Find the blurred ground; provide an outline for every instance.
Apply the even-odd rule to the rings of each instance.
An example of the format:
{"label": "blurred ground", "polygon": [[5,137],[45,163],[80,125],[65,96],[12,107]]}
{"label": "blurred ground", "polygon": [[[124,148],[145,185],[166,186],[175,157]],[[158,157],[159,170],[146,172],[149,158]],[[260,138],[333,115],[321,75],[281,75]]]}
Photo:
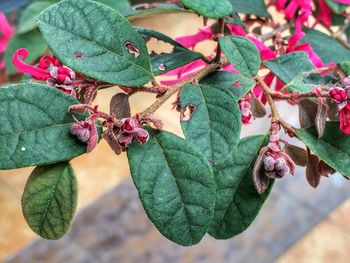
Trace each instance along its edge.
{"label": "blurred ground", "polygon": [[[208,236],[200,245],[190,248],[183,248],[175,245],[161,237],[148,220],[129,181],[129,169],[125,155],[115,156],[103,141],[93,153],[79,157],[73,163],[79,182],[79,215],[75,218],[74,225],[68,236],[59,241],[38,240],[25,249],[23,249],[37,238],[25,223],[21,210],[21,194],[31,169],[24,169],[0,172],[0,261],[17,253],[9,262],[176,262],[271,262],[277,259],[277,263],[302,262],[312,263],[349,262],[350,252],[347,248],[350,240],[350,198],[350,186],[348,182],[337,177],[322,180],[320,188],[314,190],[307,186],[301,171],[294,178],[290,177],[279,182],[252,228],[238,237],[229,241],[215,241]],[[140,26],[149,27],[176,37],[187,33],[194,33],[202,24],[202,20],[194,15],[176,14],[156,17],[135,22]],[[164,120],[166,129],[181,135],[177,113],[171,110],[170,101],[159,110],[157,115]],[[133,97],[134,112],[140,111],[152,103],[155,97],[143,94]],[[266,130],[269,123],[265,120],[257,120],[255,124],[245,127],[244,136]],[[109,98],[118,91],[109,89],[102,92],[99,96],[97,102],[102,108],[107,109]],[[294,109],[285,111],[286,119],[295,124],[298,112]],[[199,46],[202,52],[209,53],[213,46],[204,44]]]}

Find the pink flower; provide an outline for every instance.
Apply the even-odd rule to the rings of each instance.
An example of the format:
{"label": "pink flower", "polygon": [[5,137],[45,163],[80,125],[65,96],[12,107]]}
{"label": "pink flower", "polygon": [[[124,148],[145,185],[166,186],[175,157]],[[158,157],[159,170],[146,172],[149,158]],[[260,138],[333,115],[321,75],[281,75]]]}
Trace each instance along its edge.
{"label": "pink flower", "polygon": [[300,32],[302,28],[302,26],[308,23],[309,17],[312,13],[313,9],[312,2],[311,0],[289,0],[291,1],[283,0],[275,0],[271,3],[275,5],[277,11],[284,13],[286,19],[295,21],[296,28],[296,32]]}
{"label": "pink flower", "polygon": [[310,60],[316,68],[317,67],[323,67],[324,65],[322,61],[319,57],[313,50],[313,49],[310,43],[305,43],[297,45],[297,44],[305,35],[305,33],[300,31],[301,32],[295,32],[295,34],[290,38],[288,42],[288,46],[286,52],[289,53],[297,51],[303,51],[307,53]]}
{"label": "pink flower", "polygon": [[252,96],[249,94],[248,93],[245,97],[238,101],[239,108],[241,112],[242,119],[242,123],[245,124],[249,124],[250,121],[252,117],[251,106],[251,102]]}
{"label": "pink flower", "polygon": [[332,11],[327,4],[325,0],[317,0],[318,4],[318,9],[319,9],[314,26],[318,23],[320,22],[324,24],[326,26],[331,26],[332,22]]}
{"label": "pink flower", "polygon": [[13,56],[12,61],[15,67],[21,72],[30,75],[37,80],[46,81],[48,85],[57,88],[66,93],[74,97],[76,97],[74,86],[74,81],[76,77],[75,73],[70,69],[62,64],[56,57],[44,56],[39,60],[39,64],[35,67],[24,62],[24,61],[28,55],[28,50],[22,48],[17,50]]}
{"label": "pink flower", "polygon": [[[1,12],[0,13],[0,55],[4,53],[6,50],[7,45],[10,39],[13,35],[14,34],[14,30],[11,26],[7,20],[5,15]],[[0,62],[0,70],[4,68],[5,67],[5,63],[2,59]]]}
{"label": "pink flower", "polygon": [[344,134],[349,135],[350,135],[350,104],[348,101],[346,105],[343,109],[341,109],[339,113],[340,129]]}

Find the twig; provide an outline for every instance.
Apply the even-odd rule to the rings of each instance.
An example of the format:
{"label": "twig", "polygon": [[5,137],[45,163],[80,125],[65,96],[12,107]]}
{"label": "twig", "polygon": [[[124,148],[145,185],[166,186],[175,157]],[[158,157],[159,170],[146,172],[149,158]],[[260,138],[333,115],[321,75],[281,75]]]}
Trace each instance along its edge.
{"label": "twig", "polygon": [[290,28],[290,24],[288,23],[281,25],[277,28],[270,32],[260,36],[259,41],[260,39],[263,43],[264,42],[268,40],[273,38],[276,34],[277,33],[281,33],[285,31]]}
{"label": "twig", "polygon": [[196,74],[189,78],[179,83],[172,86],[167,86],[167,90],[162,97],[161,97],[156,101],[148,108],[142,112],[141,111],[140,116],[145,116],[153,114],[156,110],[162,106],[168,99],[180,89],[186,85],[188,84],[195,83],[199,82],[204,77],[218,69],[220,67],[228,64],[228,60],[224,59],[219,63],[214,63],[209,65]]}
{"label": "twig", "polygon": [[[218,32],[217,36],[223,35],[224,34],[225,20],[222,18],[218,20]],[[222,51],[217,37],[218,44],[217,49],[216,56],[214,60],[215,63],[219,63],[221,58],[221,55]]]}

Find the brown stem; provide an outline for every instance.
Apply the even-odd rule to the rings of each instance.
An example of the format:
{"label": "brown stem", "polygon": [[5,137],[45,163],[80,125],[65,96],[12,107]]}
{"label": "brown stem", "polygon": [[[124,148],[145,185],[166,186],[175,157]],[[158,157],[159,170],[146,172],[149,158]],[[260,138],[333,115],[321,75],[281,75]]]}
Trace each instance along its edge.
{"label": "brown stem", "polygon": [[216,70],[220,67],[228,64],[228,61],[225,59],[218,63],[214,63],[209,65],[200,71],[196,74],[189,78],[172,86],[168,86],[166,91],[162,97],[161,97],[156,101],[148,108],[142,112],[141,111],[140,116],[147,116],[152,114],[167,101],[170,97],[187,84],[196,83],[203,78]]}
{"label": "brown stem", "polygon": [[290,125],[290,124],[283,120],[279,114],[275,104],[274,100],[272,96],[272,92],[270,89],[260,76],[256,76],[255,78],[257,82],[262,88],[267,98],[267,100],[271,110],[272,119],[271,122],[274,123],[279,123],[289,134],[294,135],[296,130],[295,128]]}
{"label": "brown stem", "polygon": [[[219,36],[224,34],[225,20],[222,18],[218,20],[218,33],[217,35]],[[222,51],[219,43],[218,41],[218,45],[215,59],[214,60],[215,63],[219,63],[221,58],[221,55]]]}
{"label": "brown stem", "polygon": [[267,41],[268,40],[273,38],[276,34],[277,33],[281,33],[285,31],[290,28],[290,24],[288,23],[280,25],[278,28],[277,28],[270,32],[263,35],[261,35],[259,39],[263,42]]}

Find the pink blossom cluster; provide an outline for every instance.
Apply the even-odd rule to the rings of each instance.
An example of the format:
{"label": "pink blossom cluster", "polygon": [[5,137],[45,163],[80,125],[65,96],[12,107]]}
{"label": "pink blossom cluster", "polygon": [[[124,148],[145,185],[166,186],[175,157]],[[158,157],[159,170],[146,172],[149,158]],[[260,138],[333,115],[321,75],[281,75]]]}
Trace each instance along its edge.
{"label": "pink blossom cluster", "polygon": [[28,50],[21,48],[16,51],[12,58],[12,61],[15,67],[21,72],[30,75],[37,80],[46,81],[48,85],[57,88],[62,91],[74,97],[76,97],[75,87],[74,82],[76,78],[76,75],[73,70],[65,66],[54,56],[48,56],[46,55],[40,58],[38,66],[33,66],[26,63],[24,61],[28,55]]}

